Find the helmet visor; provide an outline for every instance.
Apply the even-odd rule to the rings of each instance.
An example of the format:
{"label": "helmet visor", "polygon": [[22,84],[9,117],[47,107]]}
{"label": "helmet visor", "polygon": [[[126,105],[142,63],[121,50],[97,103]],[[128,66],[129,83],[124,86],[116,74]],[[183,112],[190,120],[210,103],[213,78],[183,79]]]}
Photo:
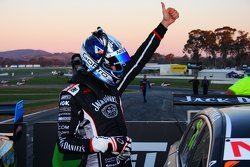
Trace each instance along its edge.
{"label": "helmet visor", "polygon": [[106,56],[106,59],[109,61],[110,65],[124,64],[127,63],[130,59],[130,57],[125,48],[121,48],[123,49],[120,49],[114,52],[110,53],[109,52]]}

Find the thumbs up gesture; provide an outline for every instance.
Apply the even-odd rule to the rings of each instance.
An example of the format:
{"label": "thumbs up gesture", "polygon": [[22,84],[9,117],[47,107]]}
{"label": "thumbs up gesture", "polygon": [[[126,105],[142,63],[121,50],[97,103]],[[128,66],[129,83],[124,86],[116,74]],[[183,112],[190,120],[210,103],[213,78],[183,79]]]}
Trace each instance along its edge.
{"label": "thumbs up gesture", "polygon": [[162,7],[163,19],[161,23],[167,28],[168,28],[168,26],[175,22],[175,20],[179,18],[179,15],[178,10],[177,12],[174,8],[170,8],[170,7],[166,9],[165,5],[162,1],[161,3]]}

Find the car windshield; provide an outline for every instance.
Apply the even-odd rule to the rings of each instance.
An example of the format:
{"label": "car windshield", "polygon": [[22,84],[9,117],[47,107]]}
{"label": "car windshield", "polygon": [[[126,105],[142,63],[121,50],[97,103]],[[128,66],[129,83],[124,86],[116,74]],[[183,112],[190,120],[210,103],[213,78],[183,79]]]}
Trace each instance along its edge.
{"label": "car windshield", "polygon": [[204,135],[204,128],[206,125],[203,121],[202,119],[197,119],[190,128],[188,133],[187,134],[185,138],[182,142],[183,143],[180,147],[180,158],[182,163],[185,164],[190,160],[191,153],[192,154],[193,154],[197,148],[195,149],[194,149],[197,144],[200,140],[197,139],[202,138],[200,137]]}

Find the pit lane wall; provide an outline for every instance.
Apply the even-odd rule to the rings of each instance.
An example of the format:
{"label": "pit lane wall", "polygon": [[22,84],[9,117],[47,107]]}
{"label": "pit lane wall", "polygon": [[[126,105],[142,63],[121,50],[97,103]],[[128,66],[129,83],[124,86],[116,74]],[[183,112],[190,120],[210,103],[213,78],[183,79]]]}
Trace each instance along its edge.
{"label": "pit lane wall", "polygon": [[[186,127],[186,123],[181,121],[178,125],[176,121],[169,121],[165,122],[127,122],[128,131],[128,135],[133,139],[132,148],[132,156],[131,156],[133,167],[143,167],[163,166],[167,158],[168,152],[170,147],[173,143],[181,138],[182,134],[181,127],[182,129]],[[42,122],[34,124],[34,131],[33,138],[34,136],[33,149],[33,153],[34,157],[33,162],[33,166],[38,167],[48,167],[52,166],[52,160],[54,148],[56,141],[57,130],[57,126],[56,122]],[[76,160],[80,157],[75,157]]]}

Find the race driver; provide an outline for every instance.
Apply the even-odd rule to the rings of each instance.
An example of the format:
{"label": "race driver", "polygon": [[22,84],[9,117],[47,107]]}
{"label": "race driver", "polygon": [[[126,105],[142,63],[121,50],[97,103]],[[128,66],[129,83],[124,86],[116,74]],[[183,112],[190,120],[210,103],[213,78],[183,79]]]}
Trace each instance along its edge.
{"label": "race driver", "polygon": [[[142,69],[147,62],[148,62],[159,45],[168,28],[179,16],[178,12],[172,8],[166,8],[163,2],[162,7],[163,18],[161,22],[149,35],[133,56],[129,56],[125,48],[113,37],[105,33],[100,27],[89,37],[85,40],[81,48],[80,55],[74,55],[72,58],[72,64],[75,74],[71,80],[71,84],[61,92],[59,104],[58,127],[58,140],[53,159],[53,166],[73,166],[73,161],[67,164],[67,157],[59,155],[60,151],[65,154],[70,153],[80,153],[83,155],[80,163],[75,166],[83,166],[94,167],[103,166],[107,167],[122,166],[132,167],[130,157],[132,139],[127,136],[127,130],[124,118],[121,100],[121,96],[128,85]],[[59,151],[55,152],[58,146]],[[60,157],[63,162],[59,162]]]}

